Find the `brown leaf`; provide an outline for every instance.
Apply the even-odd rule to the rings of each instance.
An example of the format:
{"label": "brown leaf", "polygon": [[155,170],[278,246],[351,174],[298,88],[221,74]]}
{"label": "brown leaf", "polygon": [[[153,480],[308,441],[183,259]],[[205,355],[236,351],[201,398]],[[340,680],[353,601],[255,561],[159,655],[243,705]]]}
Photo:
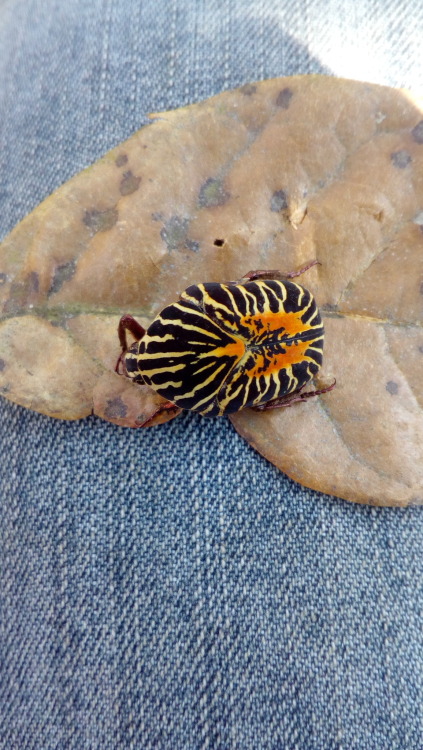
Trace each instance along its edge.
{"label": "brown leaf", "polygon": [[137,386],[131,383],[128,378],[121,377],[115,373],[105,372],[97,381],[93,390],[93,399],[94,413],[106,420],[122,426],[135,428],[160,425],[179,415],[182,410],[174,404],[170,409],[163,410],[166,400],[146,386]]}
{"label": "brown leaf", "polygon": [[132,313],[144,326],[189,283],[239,278],[251,268],[277,268],[290,271],[317,257],[321,263],[299,280],[315,294],[326,323],[325,363],[319,382],[337,379],[337,389],[321,397],[270,413],[242,412],[231,418],[237,429],[264,455],[301,483],[354,501],[396,505],[423,502],[423,121],[422,106],[407,93],[377,86],[323,77],[302,76],[248,85],[185,109],[159,114],[149,125],[57,191],[17,226],[1,245],[0,272],[2,317],[0,325],[0,389],[11,400],[53,416],[74,419],[95,411],[113,422],[135,426],[157,413],[158,397],[112,373],[119,351],[116,329],[120,314]]}

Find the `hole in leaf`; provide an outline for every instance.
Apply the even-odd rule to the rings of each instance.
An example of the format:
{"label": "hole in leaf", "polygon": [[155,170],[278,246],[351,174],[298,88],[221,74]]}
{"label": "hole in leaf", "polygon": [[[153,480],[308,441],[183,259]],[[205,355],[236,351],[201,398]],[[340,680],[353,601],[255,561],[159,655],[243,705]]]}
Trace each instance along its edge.
{"label": "hole in leaf", "polygon": [[213,244],[218,247],[222,247],[224,244],[225,240],[223,239],[215,239]]}

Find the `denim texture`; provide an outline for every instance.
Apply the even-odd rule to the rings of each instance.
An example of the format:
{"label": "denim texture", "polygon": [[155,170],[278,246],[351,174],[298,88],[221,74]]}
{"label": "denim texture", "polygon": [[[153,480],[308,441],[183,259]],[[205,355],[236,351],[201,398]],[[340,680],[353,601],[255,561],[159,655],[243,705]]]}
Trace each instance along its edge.
{"label": "denim texture", "polygon": [[[70,423],[57,421],[0,401],[0,750],[232,749],[253,750],[422,750],[423,746],[423,590],[423,510],[359,507],[299,487],[253,451],[224,419],[209,420],[187,413],[171,423],[150,430],[130,431],[93,419]],[[176,107],[253,80],[296,73],[324,72],[414,88],[422,82],[423,5],[416,1],[359,2],[205,0],[201,2],[153,0],[0,0],[0,236],[55,188],[146,122],[146,112]]]}

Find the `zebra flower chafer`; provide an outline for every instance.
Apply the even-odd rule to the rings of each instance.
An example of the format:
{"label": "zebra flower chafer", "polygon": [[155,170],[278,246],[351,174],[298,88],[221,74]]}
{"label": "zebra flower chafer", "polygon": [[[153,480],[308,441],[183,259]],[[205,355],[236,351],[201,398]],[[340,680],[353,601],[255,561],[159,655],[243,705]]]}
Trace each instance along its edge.
{"label": "zebra flower chafer", "polygon": [[[122,351],[116,369],[137,383],[148,385],[166,399],[163,409],[176,407],[197,412],[205,416],[218,416],[233,413],[250,406],[262,411],[292,404],[331,390],[336,382],[320,390],[302,391],[321,368],[324,334],[322,321],[313,296],[309,291],[291,280],[318,263],[314,261],[298,271],[284,274],[278,271],[251,271],[239,282],[205,283],[189,286],[181,295],[179,301],[164,308],[145,331],[131,315],[121,317],[118,330]],[[127,330],[137,339],[131,346],[127,345]]]}

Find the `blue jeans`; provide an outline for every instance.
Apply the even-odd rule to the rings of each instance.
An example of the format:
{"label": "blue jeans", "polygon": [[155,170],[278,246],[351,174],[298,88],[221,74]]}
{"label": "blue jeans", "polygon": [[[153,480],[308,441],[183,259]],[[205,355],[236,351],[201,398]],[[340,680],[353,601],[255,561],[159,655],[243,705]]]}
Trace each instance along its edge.
{"label": "blue jeans", "polygon": [[[423,749],[422,511],[360,507],[299,487],[253,451],[224,418],[207,420],[187,413],[169,424],[143,431],[124,430],[94,418],[68,424],[36,414],[2,400],[0,437],[1,487],[0,566],[0,748],[7,750],[225,749],[254,750],[419,750]],[[326,72],[396,85],[421,86],[422,9],[418,0],[342,3],[258,0],[169,0],[69,0],[0,0],[0,236],[58,186],[144,124],[147,112],[176,107],[256,79],[301,72]]]}

